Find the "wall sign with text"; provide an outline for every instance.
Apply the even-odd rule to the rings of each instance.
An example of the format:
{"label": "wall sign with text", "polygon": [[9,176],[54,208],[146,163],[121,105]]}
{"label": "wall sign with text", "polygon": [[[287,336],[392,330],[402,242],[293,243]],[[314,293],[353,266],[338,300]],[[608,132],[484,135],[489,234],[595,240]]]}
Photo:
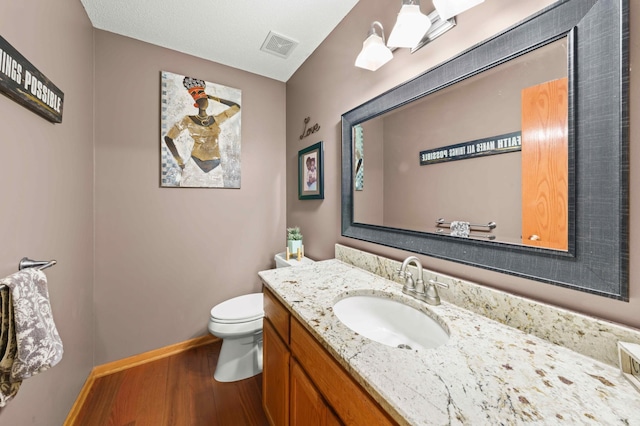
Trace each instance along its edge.
{"label": "wall sign with text", "polygon": [[420,153],[420,165],[426,165],[450,161],[460,160],[482,156],[493,155],[521,150],[521,131],[470,141],[438,148],[422,151]]}
{"label": "wall sign with text", "polygon": [[308,126],[310,121],[310,117],[306,117],[304,120],[304,126],[303,131],[299,138],[301,140],[320,130],[320,125],[317,123],[311,126],[307,127]]}
{"label": "wall sign with text", "polygon": [[4,39],[0,35],[0,91],[11,99],[54,123],[62,123],[62,116],[64,94],[46,77]]}

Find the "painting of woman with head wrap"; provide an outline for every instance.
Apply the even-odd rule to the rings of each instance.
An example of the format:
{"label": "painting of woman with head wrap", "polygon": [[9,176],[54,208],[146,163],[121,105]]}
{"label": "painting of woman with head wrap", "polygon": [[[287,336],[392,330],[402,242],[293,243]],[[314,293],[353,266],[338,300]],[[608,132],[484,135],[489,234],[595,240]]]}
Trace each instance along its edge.
{"label": "painting of woman with head wrap", "polygon": [[201,79],[162,71],[161,115],[161,187],[172,187],[240,188],[240,168],[241,90],[205,81]]}

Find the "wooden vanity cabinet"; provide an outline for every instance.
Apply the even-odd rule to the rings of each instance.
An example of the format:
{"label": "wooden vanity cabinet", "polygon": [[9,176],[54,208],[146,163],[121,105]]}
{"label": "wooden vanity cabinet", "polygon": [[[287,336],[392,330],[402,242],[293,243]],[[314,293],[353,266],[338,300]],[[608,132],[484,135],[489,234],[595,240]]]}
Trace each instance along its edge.
{"label": "wooden vanity cabinet", "polygon": [[397,424],[337,362],[303,326],[290,313],[267,288],[264,288],[265,315],[263,341],[263,407],[270,424],[275,426],[288,425],[320,426],[349,425],[393,425]]}
{"label": "wooden vanity cabinet", "polygon": [[264,308],[265,316],[263,322],[263,363],[262,392],[263,407],[266,417],[272,426],[289,425],[289,379],[290,363],[289,334],[290,316],[288,311],[275,297],[272,293],[264,289]]}
{"label": "wooden vanity cabinet", "polygon": [[289,425],[289,384],[290,352],[288,347],[281,339],[267,318],[263,322],[263,357],[262,398],[264,411],[268,420],[271,425]]}
{"label": "wooden vanity cabinet", "polygon": [[348,425],[392,425],[396,424],[366,392],[334,359],[298,321],[291,319],[291,348],[292,356],[299,362],[319,391],[344,423]]}
{"label": "wooden vanity cabinet", "polygon": [[326,403],[322,396],[305,373],[301,366],[297,362],[292,358],[290,366],[290,425],[320,426],[337,426],[342,424]]}

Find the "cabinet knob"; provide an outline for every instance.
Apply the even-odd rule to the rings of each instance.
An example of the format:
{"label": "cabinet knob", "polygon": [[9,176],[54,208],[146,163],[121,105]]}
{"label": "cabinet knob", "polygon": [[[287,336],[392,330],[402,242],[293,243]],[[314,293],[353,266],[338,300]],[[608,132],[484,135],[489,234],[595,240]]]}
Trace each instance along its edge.
{"label": "cabinet knob", "polygon": [[542,239],[537,235],[534,234],[529,237],[529,240],[534,241],[539,241]]}

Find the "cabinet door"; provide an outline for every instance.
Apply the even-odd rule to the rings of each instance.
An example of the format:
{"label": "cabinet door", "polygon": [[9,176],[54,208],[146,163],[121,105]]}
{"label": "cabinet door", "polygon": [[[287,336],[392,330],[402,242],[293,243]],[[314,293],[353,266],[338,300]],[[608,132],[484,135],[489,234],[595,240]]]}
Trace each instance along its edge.
{"label": "cabinet door", "polygon": [[373,425],[380,426],[397,424],[355,381],[300,323],[292,317],[291,322],[291,347],[292,354],[313,383],[315,387],[344,423],[350,425]]}
{"label": "cabinet door", "polygon": [[290,326],[289,322],[290,315],[288,310],[282,305],[271,291],[265,287],[263,288],[264,300],[264,306],[265,318],[269,320],[286,345],[289,345]]}
{"label": "cabinet door", "polygon": [[335,426],[341,424],[337,418],[331,411],[322,397],[311,381],[293,357],[291,361],[290,382],[290,424],[298,426]]}
{"label": "cabinet door", "polygon": [[263,400],[263,407],[267,418],[272,426],[280,426],[289,424],[289,373],[290,353],[288,348],[282,341],[271,324],[268,320],[263,320],[263,374],[262,380]]}
{"label": "cabinet door", "polygon": [[333,412],[329,407],[327,407],[326,414],[326,420],[325,425],[328,426],[342,426],[343,424]]}

